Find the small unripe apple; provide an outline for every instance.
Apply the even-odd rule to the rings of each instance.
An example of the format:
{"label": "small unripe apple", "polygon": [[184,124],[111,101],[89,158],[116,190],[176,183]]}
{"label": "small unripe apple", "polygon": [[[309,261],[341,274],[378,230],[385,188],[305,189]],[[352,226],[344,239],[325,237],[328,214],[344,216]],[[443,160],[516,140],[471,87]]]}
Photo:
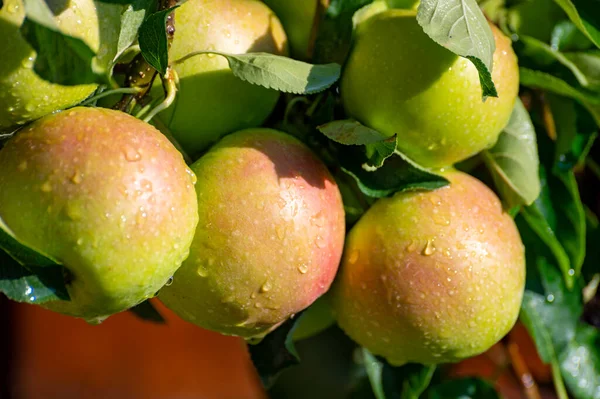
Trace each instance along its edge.
{"label": "small unripe apple", "polygon": [[0,152],[0,216],[21,242],[59,261],[68,271],[65,281],[71,300],[47,302],[43,306],[62,313],[91,320],[100,319],[128,308],[154,295],[169,279],[187,256],[198,218],[194,185],[195,177],[183,160],[181,155],[163,135],[150,125],[121,112],[107,109],[78,107],[42,118],[17,133]]}
{"label": "small unripe apple", "polygon": [[417,22],[415,11],[393,9],[378,14],[360,23],[355,33],[355,43],[342,75],[341,86],[341,96],[346,112],[358,121],[387,135],[398,134],[398,147],[410,158],[426,167],[444,167],[465,159],[493,145],[508,121],[518,92],[519,80],[517,60],[508,38],[492,25],[496,46],[493,61],[492,77],[498,92],[498,98],[488,98],[484,103],[477,70],[471,61],[458,56],[436,43],[425,34]]}
{"label": "small unripe apple", "polygon": [[378,201],[363,216],[349,233],[340,270],[330,296],[335,316],[341,328],[355,341],[395,365],[411,362],[426,364],[453,362],[484,352],[508,333],[518,316],[524,289],[525,273],[524,247],[514,222],[503,210],[500,201],[490,189],[478,180],[460,171],[445,174],[451,185],[432,191],[403,192]]}
{"label": "small unripe apple", "polygon": [[248,338],[260,337],[310,305],[328,290],[337,271],[342,252],[345,232],[344,211],[337,185],[322,162],[300,141],[284,133],[268,129],[260,128],[245,130],[226,136],[190,167],[199,178],[196,187],[200,219],[188,258],[174,276],[172,284],[160,291],[159,297],[164,304],[184,319],[207,329]]}
{"label": "small unripe apple", "polygon": [[[25,17],[25,13],[22,0],[7,0],[0,10],[0,52],[3,56],[0,65],[0,130],[12,128],[43,116],[52,112],[72,106],[80,102],[93,93],[97,86],[96,84],[87,84],[72,86],[64,86],[48,82],[39,77],[33,70],[36,53],[21,35],[19,29]],[[97,52],[100,48],[101,33],[99,27],[99,15],[93,0],[70,0],[66,1],[48,0],[46,2],[55,15],[55,20],[63,32],[83,40],[93,50]],[[104,54],[109,51],[104,48]]]}
{"label": "small unripe apple", "polygon": [[[167,126],[186,152],[194,156],[224,135],[240,129],[259,126],[269,116],[279,97],[279,92],[243,81],[234,76],[225,58],[212,54],[205,54],[192,57],[174,67],[179,77],[179,90],[175,103],[159,115],[160,121]],[[196,51],[211,50],[234,54],[242,54],[250,52],[263,52],[283,55],[287,53],[285,33],[276,15],[264,4],[257,0],[188,0],[175,13],[176,31],[170,52],[170,59],[175,61]],[[156,84],[153,93],[158,96],[162,88]]]}

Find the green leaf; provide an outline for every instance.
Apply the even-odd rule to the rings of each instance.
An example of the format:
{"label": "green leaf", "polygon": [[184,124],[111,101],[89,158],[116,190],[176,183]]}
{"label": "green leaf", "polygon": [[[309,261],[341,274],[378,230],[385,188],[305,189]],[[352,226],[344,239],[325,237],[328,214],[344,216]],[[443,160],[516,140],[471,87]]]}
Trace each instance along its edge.
{"label": "green leaf", "polygon": [[258,373],[264,387],[268,389],[273,385],[282,371],[300,362],[293,340],[293,336],[296,323],[298,317],[288,320],[261,340],[260,342],[254,345],[249,345],[249,350],[252,361]]}
{"label": "green leaf", "polygon": [[542,192],[533,205],[522,208],[522,215],[531,227],[552,252],[569,288],[573,287],[575,276],[579,275],[585,256],[585,216],[574,174],[570,171],[566,172],[548,171],[544,165],[540,165],[540,176],[542,183]]}
{"label": "green leaf", "polygon": [[139,304],[129,309],[127,309],[135,315],[142,320],[164,325],[165,321],[160,313],[149,300],[145,300]]}
{"label": "green leaf", "polygon": [[20,28],[21,34],[37,53],[34,63],[34,71],[42,78],[53,83],[64,85],[75,85],[106,82],[105,72],[95,65],[94,61],[95,53],[83,40],[64,34],[56,23],[52,12],[44,0],[26,0],[24,4],[26,17]]}
{"label": "green leaf", "polygon": [[600,51],[596,50],[597,51],[565,53],[565,57],[578,69],[583,76],[582,80],[578,79],[582,85],[596,91],[600,91]]}
{"label": "green leaf", "polygon": [[426,392],[425,399],[500,399],[500,397],[491,384],[480,379],[474,378],[464,378],[462,379],[457,379],[442,383],[434,386]]}
{"label": "green leaf", "polygon": [[394,369],[396,379],[402,381],[401,399],[418,399],[425,391],[428,388],[437,366],[431,365],[407,364],[407,365]]}
{"label": "green leaf", "polygon": [[234,75],[239,78],[250,83],[287,93],[300,94],[314,94],[325,90],[331,86],[339,79],[341,71],[340,65],[335,63],[320,65],[314,65],[282,56],[266,53],[251,53],[236,55],[217,52],[212,52],[226,58]]}
{"label": "green leaf", "polygon": [[169,14],[180,6],[174,6],[174,7],[156,12],[150,15],[141,25],[139,29],[139,42],[141,53],[145,60],[162,75],[164,75],[168,66],[168,48],[166,26],[166,21]]}
{"label": "green leaf", "polygon": [[551,41],[551,45],[553,49],[561,51],[579,51],[588,49],[593,46],[593,43],[578,29],[574,23],[569,20],[564,20],[556,24],[552,32]]}
{"label": "green leaf", "polygon": [[597,3],[589,0],[555,0],[556,3],[561,6],[574,24],[598,47],[600,47],[600,21],[597,10]]}
{"label": "green leaf", "polygon": [[374,1],[372,0],[331,0],[330,5],[326,11],[324,18],[320,25],[318,30],[313,53],[313,62],[321,64],[335,62],[343,65],[351,46],[353,30],[353,19],[355,12]]}
{"label": "green leaf", "polygon": [[382,375],[384,364],[380,361],[370,352],[365,348],[361,348],[361,352],[364,364],[372,389],[376,399],[386,399],[386,397],[383,386]]}
{"label": "green leaf", "polygon": [[445,178],[420,167],[401,155],[398,151],[387,159],[383,166],[373,171],[369,171],[364,166],[368,161],[366,153],[359,147],[343,147],[338,155],[339,162],[343,171],[355,179],[359,188],[363,194],[375,198],[385,197],[397,192],[420,189],[431,190],[450,184]]}
{"label": "green leaf", "polygon": [[29,267],[50,267],[48,268],[60,266],[58,262],[40,253],[39,253],[18,241],[10,230],[0,218],[0,248],[2,249],[18,262],[22,265]]}
{"label": "green leaf", "polygon": [[328,123],[324,125],[318,126],[318,130],[330,139],[338,143],[346,145],[366,145],[366,150],[367,158],[366,165],[377,169],[382,166],[385,160],[391,156],[395,151],[397,146],[397,136],[388,137],[376,130],[367,127],[354,120],[336,120]]}
{"label": "green leaf", "polygon": [[155,4],[155,0],[126,0],[127,6],[121,17],[121,28],[118,40],[117,48],[117,52],[115,56],[115,60],[119,58],[127,48],[128,48],[137,40],[139,30],[147,14],[153,10]]}
{"label": "green leaf", "polygon": [[64,283],[64,271],[62,267],[25,267],[21,265],[5,252],[0,249],[0,292],[7,296],[9,299],[20,302],[39,304],[50,301],[59,300],[69,300],[69,296]]}
{"label": "green leaf", "polygon": [[495,184],[503,200],[509,208],[520,205],[531,205],[539,195],[541,188],[538,171],[539,165],[538,152],[535,131],[528,113],[521,101],[517,99],[508,124],[503,130],[497,142],[494,147],[483,152],[484,160],[492,175]]}
{"label": "green leaf", "polygon": [[586,75],[567,55],[555,50],[547,44],[534,38],[526,36],[519,36],[520,39],[518,43],[517,50],[521,63],[528,57],[535,65],[543,67],[548,67],[555,63],[558,63],[567,68],[582,86],[589,87],[591,83]]}
{"label": "green leaf", "polygon": [[422,0],[418,8],[417,20],[425,32],[429,36],[436,42],[458,55],[466,58],[473,62],[478,70],[484,98],[488,96],[497,97],[497,92],[491,77],[493,65],[493,56],[495,49],[495,41],[489,24],[475,0],[448,0],[444,1],[432,0]]}
{"label": "green leaf", "polygon": [[581,88],[577,88],[572,86],[563,80],[545,72],[536,71],[525,68],[520,68],[520,81],[522,85],[533,88],[547,90],[553,93],[565,96],[579,101],[590,113],[594,118],[597,124],[600,124],[600,94]]}
{"label": "green leaf", "polygon": [[580,287],[572,290],[567,289],[557,269],[547,257],[545,249],[530,240],[535,237],[525,235],[523,238],[527,245],[528,274],[536,273],[543,286],[541,293],[526,290],[521,310],[521,318],[533,338],[542,359],[553,366],[553,375],[555,386],[560,397],[567,398],[563,382],[563,378],[574,399],[600,399],[600,359],[599,355],[600,331],[581,322],[580,319],[583,309]]}
{"label": "green leaf", "polygon": [[578,103],[571,99],[551,94],[547,94],[546,99],[552,113],[556,128],[557,140],[556,138],[555,167],[560,171],[567,171],[572,170],[578,164],[583,163],[586,155],[597,136],[597,126],[590,114]]}

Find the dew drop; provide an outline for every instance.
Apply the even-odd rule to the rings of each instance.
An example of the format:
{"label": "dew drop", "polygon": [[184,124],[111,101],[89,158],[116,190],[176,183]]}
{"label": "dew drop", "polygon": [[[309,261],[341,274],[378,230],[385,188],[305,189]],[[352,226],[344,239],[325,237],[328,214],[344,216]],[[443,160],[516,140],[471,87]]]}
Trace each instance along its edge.
{"label": "dew drop", "polygon": [[71,182],[75,184],[80,184],[82,181],[82,177],[80,173],[76,171],[75,172],[71,178]]}
{"label": "dew drop", "polygon": [[358,250],[353,250],[350,254],[348,259],[349,263],[353,264],[357,262],[360,256],[360,251]]}
{"label": "dew drop", "polygon": [[167,285],[167,287],[172,285],[174,279],[172,275],[170,278],[169,276],[169,278],[165,284],[166,287]]}
{"label": "dew drop", "polygon": [[317,247],[322,249],[326,247],[326,242],[323,237],[319,235],[316,239],[315,242],[315,243]]}
{"label": "dew drop", "polygon": [[298,267],[298,271],[302,274],[306,274],[308,271],[308,266],[305,264],[303,264]]}
{"label": "dew drop", "polygon": [[430,196],[429,199],[432,204],[438,206],[436,205],[441,205],[441,198],[437,195],[434,194]]}
{"label": "dew drop", "polygon": [[142,157],[138,150],[135,149],[131,147],[127,147],[126,149],[125,147],[124,153],[126,160],[130,162],[135,162],[140,161]]}
{"label": "dew drop", "polygon": [[265,293],[271,290],[272,286],[270,282],[268,281],[267,281],[261,286],[260,291],[261,293]]}
{"label": "dew drop", "polygon": [[554,296],[553,294],[548,294],[546,298],[547,302],[551,303],[554,302],[555,297]]}
{"label": "dew drop", "polygon": [[25,291],[25,295],[31,295],[33,292],[33,288],[31,286],[27,286],[27,287]]}
{"label": "dew drop", "polygon": [[432,255],[435,251],[435,248],[432,240],[427,240],[427,242],[422,252],[423,255],[428,256]]}

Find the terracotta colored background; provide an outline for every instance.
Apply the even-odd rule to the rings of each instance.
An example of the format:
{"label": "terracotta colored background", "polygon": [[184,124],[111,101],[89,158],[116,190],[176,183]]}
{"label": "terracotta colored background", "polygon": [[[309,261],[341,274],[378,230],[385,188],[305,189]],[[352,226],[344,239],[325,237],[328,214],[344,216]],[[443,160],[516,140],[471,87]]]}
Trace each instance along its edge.
{"label": "terracotta colored background", "polygon": [[99,326],[89,325],[80,320],[55,314],[34,306],[10,303],[0,296],[0,322],[2,327],[0,349],[0,398],[21,399],[94,399],[98,398],[131,399],[267,399],[251,364],[243,341],[204,330],[182,321],[159,304],[157,306],[167,321],[166,326],[145,322],[127,312],[111,317]]}

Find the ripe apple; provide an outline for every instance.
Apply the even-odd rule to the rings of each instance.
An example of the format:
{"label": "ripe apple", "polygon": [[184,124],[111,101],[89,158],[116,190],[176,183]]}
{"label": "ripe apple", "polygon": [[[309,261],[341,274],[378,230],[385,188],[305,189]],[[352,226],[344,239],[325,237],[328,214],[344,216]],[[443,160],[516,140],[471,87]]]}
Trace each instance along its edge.
{"label": "ripe apple", "polygon": [[[4,55],[0,67],[0,130],[7,130],[55,111],[75,105],[93,93],[97,86],[96,84],[87,84],[72,86],[53,84],[40,78],[33,70],[36,53],[22,37],[19,29],[25,17],[25,13],[22,0],[6,0],[4,5],[0,10],[0,52]],[[93,0],[71,0],[67,1],[47,0],[47,4],[56,15],[56,22],[64,32],[85,41],[94,51],[99,52],[99,63],[107,64],[111,48],[116,46],[117,41],[113,34],[116,25],[110,21],[110,15],[107,16],[110,26],[100,32],[98,20],[102,18]],[[99,6],[102,11],[110,14],[109,7]],[[102,35],[107,39],[106,45],[100,46]],[[113,20],[119,21],[120,15],[113,15]]]}
{"label": "ripe apple", "polygon": [[43,306],[62,313],[91,320],[100,319],[128,308],[154,295],[169,279],[187,256],[198,218],[194,186],[195,176],[185,164],[181,155],[163,135],[151,126],[124,113],[106,109],[78,107],[44,117],[17,133],[0,152],[0,216],[18,239],[27,245],[60,261],[67,268],[66,285],[72,301],[47,302]]}
{"label": "ripe apple", "polygon": [[399,193],[392,197],[379,200],[363,216],[349,233],[339,275],[330,293],[334,315],[342,329],[354,340],[395,365],[411,362],[426,364],[453,362],[482,353],[503,337],[513,326],[518,316],[525,283],[525,268],[524,247],[512,218],[503,211],[500,201],[490,189],[478,180],[461,172],[452,171],[445,174],[452,184],[434,191],[420,191]]}
{"label": "ripe apple", "polygon": [[228,334],[251,338],[262,336],[311,304],[328,290],[337,271],[342,252],[345,232],[344,210],[337,185],[322,162],[300,141],[284,133],[269,129],[259,128],[245,130],[226,136],[190,167],[199,178],[196,187],[200,219],[188,258],[174,276],[172,284],[162,289],[159,297],[164,304],[184,319],[205,328]]}
{"label": "ripe apple", "polygon": [[[279,97],[279,92],[245,82],[234,76],[223,57],[211,54],[194,56],[175,66],[180,82],[180,89],[175,103],[159,115],[159,119],[171,132],[186,152],[193,155],[206,148],[225,134],[244,128],[258,126],[269,116]],[[204,50],[212,50],[235,54],[254,52],[263,52],[283,55],[287,53],[285,32],[276,16],[268,7],[258,0],[188,0],[175,11],[176,31],[170,54],[171,60],[177,60],[193,52]],[[154,90],[154,95],[159,95],[161,88],[159,83]]]}
{"label": "ripe apple", "polygon": [[398,134],[399,148],[408,156],[425,167],[444,167],[465,159],[494,144],[509,119],[518,92],[519,80],[517,60],[508,38],[492,25],[496,45],[492,74],[499,96],[482,102],[482,92],[477,71],[471,61],[456,55],[436,43],[426,35],[417,23],[414,10],[403,10],[393,9],[378,14],[359,24],[355,37],[355,43],[342,75],[341,86],[341,96],[346,112],[358,121],[387,135]]}

